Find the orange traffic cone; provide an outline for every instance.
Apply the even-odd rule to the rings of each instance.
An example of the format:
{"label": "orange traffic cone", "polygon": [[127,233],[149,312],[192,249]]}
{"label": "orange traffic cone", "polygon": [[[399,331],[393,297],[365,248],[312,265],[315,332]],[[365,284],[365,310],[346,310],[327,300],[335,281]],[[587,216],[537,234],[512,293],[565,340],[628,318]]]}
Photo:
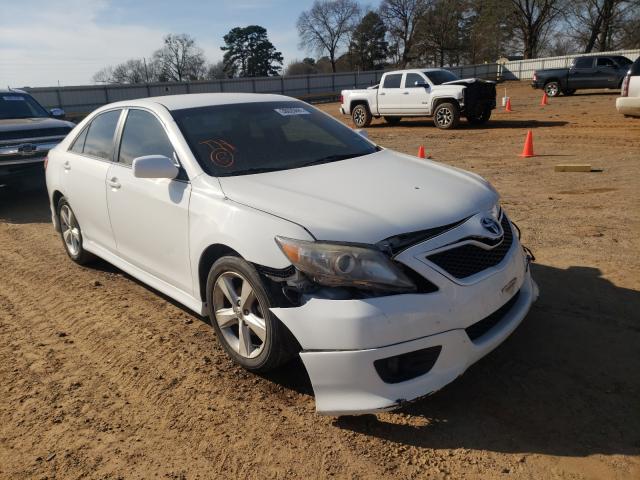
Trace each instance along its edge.
{"label": "orange traffic cone", "polygon": [[512,111],[511,106],[510,96],[507,100],[506,104],[505,109],[506,112],[510,112]]}
{"label": "orange traffic cone", "polygon": [[425,154],[425,150],[423,145],[420,145],[418,151],[418,158],[422,158],[422,159],[426,158]]}
{"label": "orange traffic cone", "polygon": [[540,105],[543,106],[548,105],[548,96],[546,92],[544,92],[542,97]]}
{"label": "orange traffic cone", "polygon": [[526,158],[535,156],[533,149],[533,138],[532,131],[528,130],[523,150],[520,156]]}

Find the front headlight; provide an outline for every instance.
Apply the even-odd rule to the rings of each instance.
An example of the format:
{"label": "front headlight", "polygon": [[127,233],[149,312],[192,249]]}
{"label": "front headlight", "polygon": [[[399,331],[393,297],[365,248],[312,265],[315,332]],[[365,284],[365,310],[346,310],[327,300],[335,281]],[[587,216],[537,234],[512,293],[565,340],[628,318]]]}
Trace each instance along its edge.
{"label": "front headlight", "polygon": [[323,242],[304,241],[277,236],[275,241],[293,265],[317,283],[328,286],[346,286],[367,289],[401,291],[415,291],[416,285],[381,252],[372,248]]}

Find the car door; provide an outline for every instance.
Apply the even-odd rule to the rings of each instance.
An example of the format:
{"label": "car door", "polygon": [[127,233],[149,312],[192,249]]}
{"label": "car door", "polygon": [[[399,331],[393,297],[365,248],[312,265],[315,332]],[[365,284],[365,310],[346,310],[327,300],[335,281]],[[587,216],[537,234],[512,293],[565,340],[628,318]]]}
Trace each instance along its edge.
{"label": "car door", "polygon": [[430,107],[430,86],[426,78],[418,73],[410,72],[404,74],[403,82],[402,95],[400,98],[402,112],[409,114],[417,114],[428,115]]}
{"label": "car door", "polygon": [[383,81],[378,90],[378,110],[380,114],[401,114],[403,106],[402,100],[403,92],[401,85],[403,74],[401,73],[391,73],[385,75]]}
{"label": "car door", "polygon": [[109,214],[119,256],[133,265],[177,288],[189,294],[193,292],[189,254],[188,238],[189,224],[188,209],[191,187],[184,171],[175,179],[134,178],[132,167],[133,159],[148,155],[163,155],[177,160],[173,147],[159,118],[149,110],[129,108],[119,136],[119,147],[116,161],[107,172],[107,199]]}
{"label": "car door", "polygon": [[116,130],[122,113],[122,109],[115,109],[98,114],[78,135],[65,155],[63,163],[64,174],[62,182],[64,193],[72,208],[82,229],[85,242],[94,242],[100,246],[111,251],[115,251],[115,241],[110,225],[106,195],[106,179],[108,171],[114,158],[114,146]]}
{"label": "car door", "polygon": [[596,82],[596,71],[594,67],[595,57],[580,57],[575,60],[574,64],[570,69],[568,75],[568,88],[574,89],[593,88]]}
{"label": "car door", "polygon": [[619,81],[618,65],[609,57],[599,57],[596,61],[596,65],[598,80],[593,86],[597,88],[617,88]]}

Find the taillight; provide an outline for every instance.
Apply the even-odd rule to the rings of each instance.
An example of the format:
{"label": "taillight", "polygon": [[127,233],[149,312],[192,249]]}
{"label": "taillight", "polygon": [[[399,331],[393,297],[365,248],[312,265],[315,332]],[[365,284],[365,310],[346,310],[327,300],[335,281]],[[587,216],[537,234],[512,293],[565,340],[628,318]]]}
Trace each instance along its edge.
{"label": "taillight", "polygon": [[626,75],[623,80],[623,81],[621,89],[621,96],[623,97],[628,97],[630,79],[630,75]]}
{"label": "taillight", "polygon": [[344,103],[344,99],[343,95],[340,95],[340,103],[342,104]]}
{"label": "taillight", "polygon": [[533,80],[534,82],[537,81],[537,75],[535,71],[534,70],[533,76]]}
{"label": "taillight", "polygon": [[45,156],[44,159],[44,168],[46,171],[48,164],[48,156]]}

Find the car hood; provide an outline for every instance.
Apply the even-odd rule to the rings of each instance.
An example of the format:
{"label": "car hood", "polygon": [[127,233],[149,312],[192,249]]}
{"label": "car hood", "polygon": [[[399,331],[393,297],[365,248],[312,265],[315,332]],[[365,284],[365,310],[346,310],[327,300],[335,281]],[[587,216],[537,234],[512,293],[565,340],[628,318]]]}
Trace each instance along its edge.
{"label": "car hood", "polygon": [[456,222],[484,209],[489,209],[499,199],[496,191],[481,177],[461,170],[387,150],[370,155],[314,166],[260,174],[218,178],[224,193],[231,200],[292,221],[306,228],[316,239],[360,243],[374,243],[394,235],[447,225]]}
{"label": "car hood", "polygon": [[7,119],[0,119],[0,132],[24,131],[33,130],[57,128],[67,128],[71,129],[75,127],[75,124],[67,121],[46,117],[35,117],[33,118]]}

